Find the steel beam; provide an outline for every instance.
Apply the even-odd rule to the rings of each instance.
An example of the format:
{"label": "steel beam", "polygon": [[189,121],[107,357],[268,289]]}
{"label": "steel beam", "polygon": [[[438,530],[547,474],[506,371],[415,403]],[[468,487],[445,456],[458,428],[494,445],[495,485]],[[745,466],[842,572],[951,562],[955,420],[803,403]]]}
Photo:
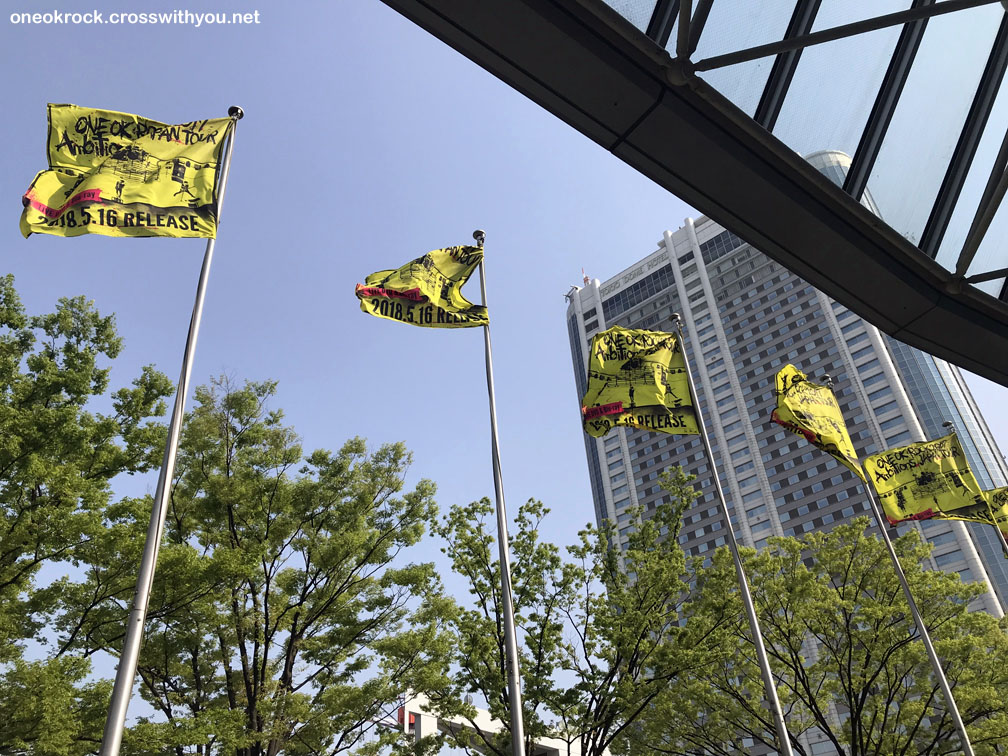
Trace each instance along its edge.
{"label": "steel beam", "polygon": [[[800,59],[802,47],[777,54],[753,119],[766,129],[772,132]],[[803,37],[810,33],[822,0],[798,0],[785,34],[785,40]]]}
{"label": "steel beam", "polygon": [[[877,158],[897,104],[912,66],[927,24],[927,17],[905,24],[901,32],[854,155],[844,183],[844,189],[856,200],[860,201]],[[935,0],[914,0],[911,10],[934,5]]]}
{"label": "steel beam", "polygon": [[699,61],[695,65],[695,71],[705,71],[736,64],[835,40],[906,23],[913,20],[930,17],[994,3],[1001,0],[944,0],[926,8],[914,8],[816,32],[789,40],[783,40],[716,56]]}
{"label": "steel beam", "polygon": [[922,252],[932,258],[936,258],[943,238],[967,177],[981,137],[985,128],[1008,64],[1008,14],[1002,14],[1001,23],[959,138],[921,237],[919,245]]}
{"label": "steel beam", "polygon": [[648,37],[652,39],[663,49],[667,46],[672,30],[676,24],[679,11],[679,0],[658,0],[653,11],[646,33]]}

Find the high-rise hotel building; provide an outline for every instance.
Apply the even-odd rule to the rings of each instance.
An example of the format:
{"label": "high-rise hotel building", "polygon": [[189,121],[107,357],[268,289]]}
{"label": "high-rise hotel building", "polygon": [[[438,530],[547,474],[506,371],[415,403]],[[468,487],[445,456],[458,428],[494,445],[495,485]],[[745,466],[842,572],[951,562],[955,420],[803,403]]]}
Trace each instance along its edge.
{"label": "high-rise hotel building", "polygon": [[[815,380],[829,373],[857,453],[862,456],[905,443],[945,436],[944,421],[952,422],[983,488],[1008,485],[1008,469],[957,368],[892,339],[710,219],[701,218],[665,234],[656,251],[605,282],[588,280],[568,292],[567,318],[578,400],[586,390],[586,355],[593,335],[613,325],[673,331],[672,313],[681,313],[695,387],[738,540],[760,549],[772,535],[797,535],[871,513],[860,479],[830,456],[769,420],[776,403],[773,392],[776,372],[790,362]],[[680,541],[687,554],[702,555],[726,543],[712,478],[700,437],[618,428],[601,439],[584,436],[596,518],[616,521],[623,537],[633,525],[628,507],[640,505],[647,511],[666,495],[659,487],[660,472],[677,464],[694,475],[702,496],[685,515]],[[898,525],[900,530],[917,527],[934,546],[931,568],[959,572],[963,579],[988,584],[979,604],[997,617],[1008,604],[1008,569],[995,531],[989,526],[936,520]]]}

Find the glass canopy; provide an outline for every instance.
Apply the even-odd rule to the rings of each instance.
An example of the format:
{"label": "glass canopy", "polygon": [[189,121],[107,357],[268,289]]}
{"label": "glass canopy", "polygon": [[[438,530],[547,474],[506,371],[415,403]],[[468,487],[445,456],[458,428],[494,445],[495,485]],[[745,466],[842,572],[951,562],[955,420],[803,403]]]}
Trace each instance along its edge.
{"label": "glass canopy", "polygon": [[[1008,386],[1008,219],[1000,207],[1008,182],[1008,95],[1000,90],[1008,60],[1008,15],[1003,1],[987,0],[482,0],[384,0],[629,163],[895,337]],[[837,176],[822,175],[805,159],[822,154],[836,155]]]}

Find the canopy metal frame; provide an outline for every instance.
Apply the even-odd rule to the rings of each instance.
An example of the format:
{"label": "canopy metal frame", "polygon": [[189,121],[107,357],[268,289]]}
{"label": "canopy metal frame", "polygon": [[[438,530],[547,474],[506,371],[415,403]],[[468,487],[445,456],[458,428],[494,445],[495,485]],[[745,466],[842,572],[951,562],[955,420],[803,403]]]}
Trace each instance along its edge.
{"label": "canopy metal frame", "polygon": [[[819,0],[797,0],[782,40],[693,60],[716,0],[657,0],[643,32],[601,0],[383,0],[391,6],[693,206],[896,338],[1008,386],[1008,285],[997,299],[973,285],[1002,278],[1008,269],[975,270],[978,252],[1008,186],[1008,137],[994,166],[973,165],[1008,63],[1008,22],[1003,19],[918,247],[860,204],[930,20],[940,15],[969,10],[1002,0],[907,0],[907,9],[815,31]],[[901,28],[842,189],[818,173],[772,134],[804,48],[892,27]],[[766,57],[775,58],[753,119],[697,74]],[[951,270],[937,264],[936,256],[968,175],[979,170],[990,174],[963,246]]]}

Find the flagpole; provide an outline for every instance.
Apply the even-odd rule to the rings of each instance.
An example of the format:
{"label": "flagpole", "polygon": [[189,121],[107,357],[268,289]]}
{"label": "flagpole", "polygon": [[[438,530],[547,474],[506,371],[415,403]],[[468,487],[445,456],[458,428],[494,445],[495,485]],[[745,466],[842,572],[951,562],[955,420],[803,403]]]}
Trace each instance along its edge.
{"label": "flagpole", "polygon": [[992,524],[995,529],[999,535],[1003,551],[1005,558],[1008,558],[1008,539],[1006,539],[1004,532],[1000,528],[997,522],[993,520]]}
{"label": "flagpole", "polygon": [[918,630],[926,649],[934,671],[944,695],[955,725],[959,733],[964,756],[975,756],[951,690],[925,625],[910,591],[906,578],[887,532],[882,523],[882,517],[870,475],[866,487],[876,521],[885,543]]}
{"label": "flagpole", "polygon": [[682,350],[692,404],[695,414],[698,429],[711,470],[724,522],[728,535],[728,543],[734,562],[743,603],[746,611],[763,680],[766,696],[774,715],[779,751],[782,756],[793,756],[789,735],[767,657],[757,617],[739,552],[725,497],[720,481],[717,468],[711,449],[694,383],[683,335],[682,322],[680,314],[675,312],[672,317],[676,325],[680,346]]}
{"label": "flagpole", "polygon": [[993,511],[988,501],[988,510],[991,515],[991,524],[998,533],[1002,547],[1003,553],[1005,558],[1008,558],[1008,542],[1003,531],[1002,532],[997,522],[993,517]]}
{"label": "flagpole", "polygon": [[[484,326],[485,359],[490,415],[492,454],[497,523],[505,640],[513,756],[525,756],[523,719],[516,634],[514,619],[510,571],[508,532],[499,454],[489,321]],[[480,283],[483,306],[487,307],[487,301],[484,264],[482,259],[479,264]],[[482,250],[485,242],[485,231],[477,230],[472,233],[478,247]]]}
{"label": "flagpole", "polygon": [[[954,723],[959,733],[964,756],[975,756],[953,695],[926,627],[917,607],[899,560],[887,531],[883,523],[883,516],[877,500],[877,493],[871,475],[866,475],[865,486],[876,522],[892,562],[918,631],[924,644],[934,672],[938,680]],[[826,374],[823,381],[832,392],[832,379]]]}
{"label": "flagpole", "polygon": [[[167,513],[167,507],[184,412],[185,398],[187,394],[215,239],[208,238],[184,352],[183,362],[161,467],[132,605],[102,740],[100,756],[117,756],[120,750],[127,711],[135,679],[147,610],[157,558]],[[228,112],[233,122],[219,174],[217,204],[217,223],[219,221],[229,170],[237,121],[245,115],[240,107],[232,106]]]}

